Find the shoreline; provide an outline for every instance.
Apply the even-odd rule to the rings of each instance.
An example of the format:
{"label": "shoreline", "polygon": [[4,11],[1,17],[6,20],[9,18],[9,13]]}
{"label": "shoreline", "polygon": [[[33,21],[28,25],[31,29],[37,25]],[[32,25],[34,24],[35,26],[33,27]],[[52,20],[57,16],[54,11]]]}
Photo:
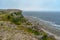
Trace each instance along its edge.
{"label": "shoreline", "polygon": [[38,17],[33,16],[29,16],[25,15],[23,16],[34,18],[39,20],[50,25],[55,28],[55,29],[60,30],[60,25],[56,24],[55,23],[55,22],[48,21]]}
{"label": "shoreline", "polygon": [[42,30],[47,33],[47,34],[52,35],[58,40],[60,40],[60,30],[58,30],[48,23],[46,22],[42,22],[44,21],[37,18],[26,16],[25,16],[27,19],[33,22],[35,21],[41,25],[43,25]]}
{"label": "shoreline", "polygon": [[60,36],[58,36],[42,28],[43,31],[50,35],[54,36],[56,39],[56,40],[60,40]]}

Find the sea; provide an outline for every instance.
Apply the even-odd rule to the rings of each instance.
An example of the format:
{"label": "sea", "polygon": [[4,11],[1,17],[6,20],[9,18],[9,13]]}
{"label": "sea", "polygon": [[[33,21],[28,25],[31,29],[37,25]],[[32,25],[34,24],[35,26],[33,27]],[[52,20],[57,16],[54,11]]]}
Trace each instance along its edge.
{"label": "sea", "polygon": [[25,11],[24,10],[23,15],[27,16],[31,16],[35,18],[39,18],[43,20],[48,23],[49,23],[53,26],[59,30],[60,30],[60,12],[46,12],[40,11],[42,12],[38,11]]}

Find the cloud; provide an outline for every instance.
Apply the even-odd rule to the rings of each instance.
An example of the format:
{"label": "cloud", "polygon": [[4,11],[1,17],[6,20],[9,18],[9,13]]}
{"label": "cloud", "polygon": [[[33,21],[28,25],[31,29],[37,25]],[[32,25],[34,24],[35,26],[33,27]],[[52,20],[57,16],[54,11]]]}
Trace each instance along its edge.
{"label": "cloud", "polygon": [[19,3],[20,5],[19,1],[20,2],[19,0],[0,0],[0,9],[5,8],[3,9],[10,8],[19,8]]}
{"label": "cloud", "polygon": [[0,0],[0,8],[17,8],[21,9],[25,11],[25,10],[28,11],[28,10],[33,11],[44,11],[44,10],[48,11],[53,10],[51,11],[56,10],[60,10],[60,0]]}
{"label": "cloud", "polygon": [[20,8],[24,10],[32,10],[33,12],[33,10],[37,11],[35,10],[39,11],[40,9],[40,11],[43,10],[51,11],[55,11],[60,9],[60,1],[58,0],[27,0],[23,1],[23,0],[21,1],[21,5]]}

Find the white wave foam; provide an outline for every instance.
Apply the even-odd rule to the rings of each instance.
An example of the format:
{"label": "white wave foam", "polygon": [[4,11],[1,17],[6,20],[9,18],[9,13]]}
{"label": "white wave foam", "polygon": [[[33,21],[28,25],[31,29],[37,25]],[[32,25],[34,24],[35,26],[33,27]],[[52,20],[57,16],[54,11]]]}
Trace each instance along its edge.
{"label": "white wave foam", "polygon": [[60,25],[55,24],[55,22],[47,21],[37,17],[31,16],[30,17],[36,18],[41,21],[48,24],[48,23],[57,29],[60,30]]}
{"label": "white wave foam", "polygon": [[[55,24],[55,22],[47,21],[37,17],[31,16],[29,17],[36,19],[45,23],[49,24],[59,30],[60,30],[60,25]],[[30,16],[25,16],[28,17]]]}

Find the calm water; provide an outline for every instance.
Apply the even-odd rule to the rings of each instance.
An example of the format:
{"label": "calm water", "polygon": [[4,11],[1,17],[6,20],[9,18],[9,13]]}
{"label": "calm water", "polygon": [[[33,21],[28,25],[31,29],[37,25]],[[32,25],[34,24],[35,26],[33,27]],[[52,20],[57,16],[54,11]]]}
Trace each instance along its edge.
{"label": "calm water", "polygon": [[33,12],[29,11],[31,12],[23,12],[23,15],[31,16],[35,17],[40,18],[46,21],[53,22],[51,23],[54,27],[55,26],[60,29],[60,12]]}

